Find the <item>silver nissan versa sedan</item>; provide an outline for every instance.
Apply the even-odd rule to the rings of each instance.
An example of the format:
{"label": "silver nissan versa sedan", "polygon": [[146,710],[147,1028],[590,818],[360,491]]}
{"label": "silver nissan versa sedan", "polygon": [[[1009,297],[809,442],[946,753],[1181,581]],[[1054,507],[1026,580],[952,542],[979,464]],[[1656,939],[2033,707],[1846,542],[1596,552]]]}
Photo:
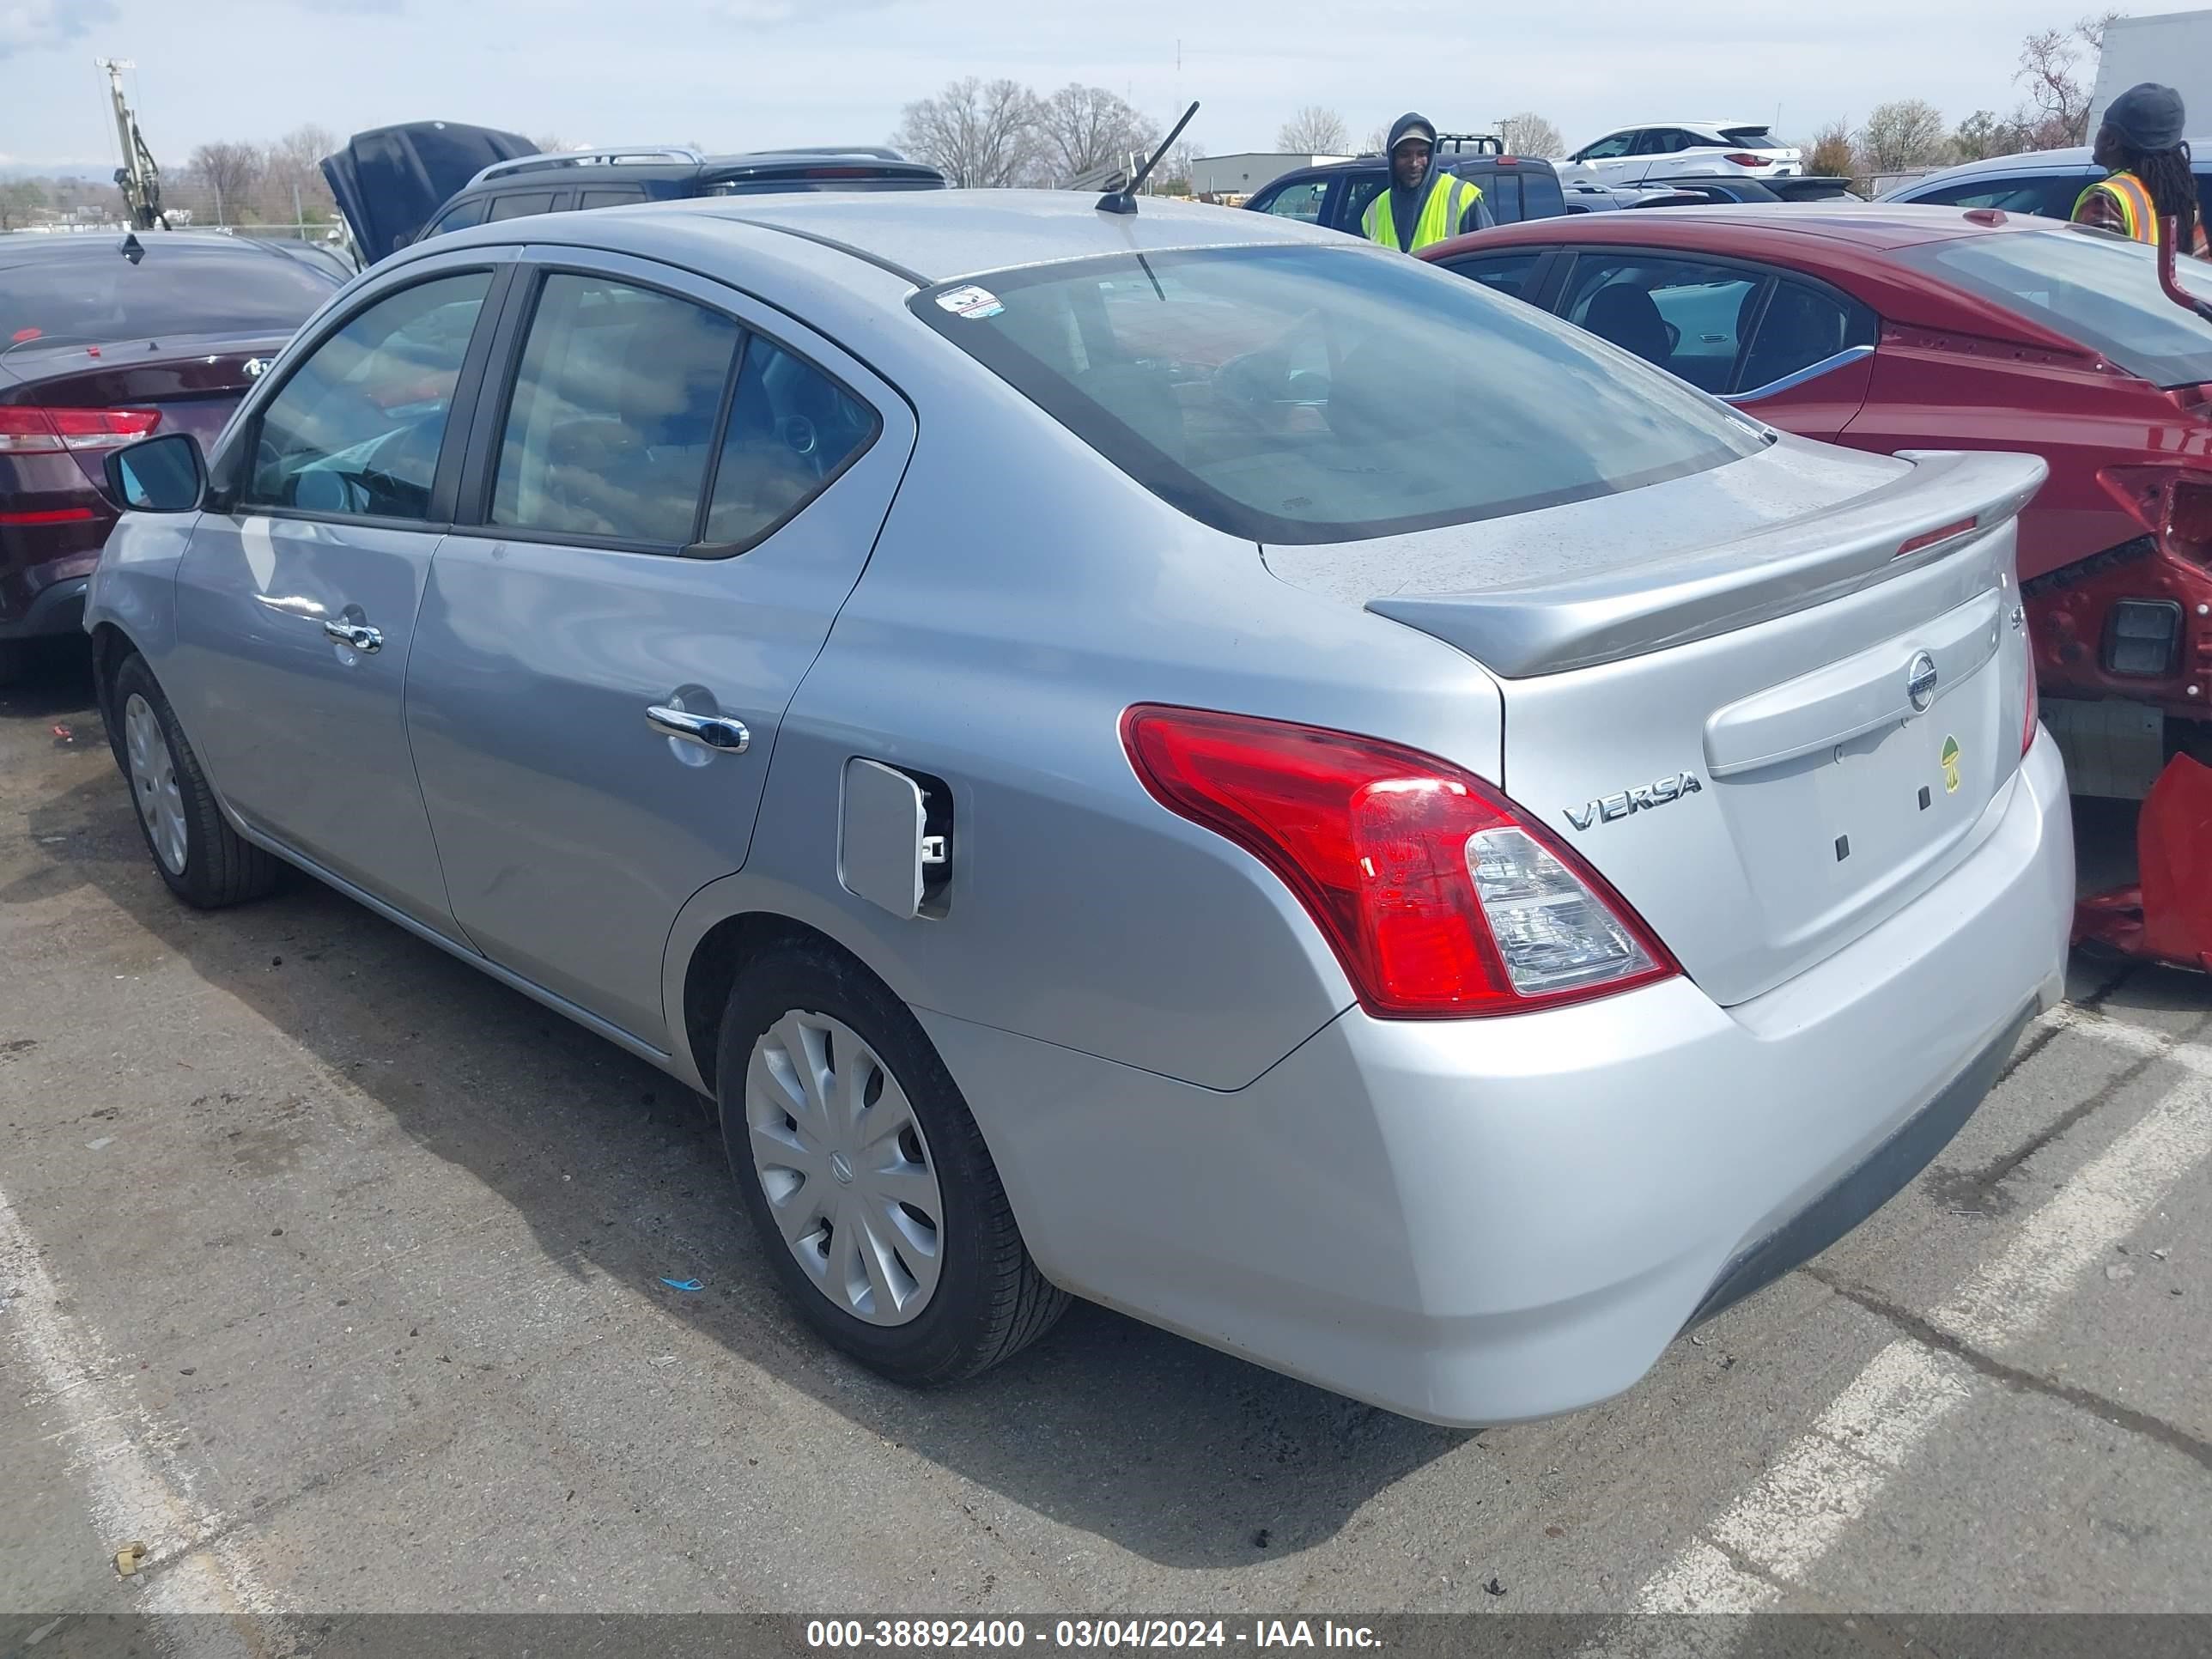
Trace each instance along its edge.
{"label": "silver nissan versa sedan", "polygon": [[1073,195],[956,192],[697,201],[497,223],[402,251],[347,287],[297,336],[205,456],[183,434],[117,452],[108,480],[127,505],[89,599],[103,710],[161,878],[202,908],[255,897],[292,864],[710,1095],[763,1256],[826,1340],[896,1378],[948,1382],[1012,1355],[1080,1296],[1398,1413],[1460,1425],[1567,1411],[1630,1387],[1677,1334],[1825,1247],[1912,1178],[1972,1112],[2029,1017],[2059,997],[2074,868],[2062,765],[2036,723],[2014,570],[2014,519],[2045,468],[2007,454],[1871,457],[1796,441],[1552,319],[1414,261],[1265,216],[1146,202],[1133,216]]}

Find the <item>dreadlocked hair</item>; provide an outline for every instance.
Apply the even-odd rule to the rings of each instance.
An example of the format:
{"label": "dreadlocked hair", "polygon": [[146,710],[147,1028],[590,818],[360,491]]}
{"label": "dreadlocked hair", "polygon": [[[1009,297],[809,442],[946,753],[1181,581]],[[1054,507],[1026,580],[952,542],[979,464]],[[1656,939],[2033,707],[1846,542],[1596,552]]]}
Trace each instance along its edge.
{"label": "dreadlocked hair", "polygon": [[2165,150],[2128,152],[2129,168],[2145,186],[2160,218],[2172,217],[2179,221],[2177,251],[2185,252],[2193,246],[2199,209],[2198,188],[2193,173],[2189,146],[2184,143]]}

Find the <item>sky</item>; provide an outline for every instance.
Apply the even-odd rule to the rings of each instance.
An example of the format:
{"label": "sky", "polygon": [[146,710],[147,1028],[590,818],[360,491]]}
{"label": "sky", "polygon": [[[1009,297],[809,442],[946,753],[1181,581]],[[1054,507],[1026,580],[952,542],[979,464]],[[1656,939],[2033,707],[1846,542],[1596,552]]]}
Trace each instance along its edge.
{"label": "sky", "polygon": [[307,121],[344,134],[404,120],[468,121],[584,144],[699,142],[710,150],[886,140],[905,104],[961,76],[1012,76],[1046,91],[1075,80],[1112,88],[1166,125],[1190,98],[1204,106],[1189,131],[1206,154],[1274,149],[1277,129],[1300,106],[1320,103],[1341,112],[1355,140],[1416,108],[1448,130],[1482,130],[1521,109],[1547,115],[1576,146],[1621,125],[1686,118],[1770,119],[1797,140],[1896,96],[1926,97],[1954,122],[1978,107],[2010,109],[2020,39],[2031,29],[2069,24],[2092,0],[1863,0],[1846,7],[1790,1],[1569,0],[1564,4],[1383,8],[1297,0],[1119,0],[1113,5],[1043,0],[0,0],[0,169],[110,171],[118,159],[97,56],[133,59],[127,83],[157,161],[174,168],[202,142],[270,138]]}

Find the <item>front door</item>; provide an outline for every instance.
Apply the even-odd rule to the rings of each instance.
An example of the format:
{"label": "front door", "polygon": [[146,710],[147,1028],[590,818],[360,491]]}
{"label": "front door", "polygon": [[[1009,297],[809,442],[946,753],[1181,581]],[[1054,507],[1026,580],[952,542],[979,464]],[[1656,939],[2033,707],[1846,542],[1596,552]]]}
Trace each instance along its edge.
{"label": "front door", "polygon": [[701,887],[742,866],[781,715],[866,562],[914,443],[905,404],[854,360],[781,314],[707,279],[622,255],[533,250],[492,371],[462,480],[460,521],[436,553],[409,668],[408,726],[455,914],[471,941],[492,959],[655,1048],[670,1042],[659,994],[664,945],[678,910]]}
{"label": "front door", "polygon": [[401,694],[416,617],[447,508],[439,500],[442,456],[449,478],[458,475],[459,443],[448,443],[449,420],[495,276],[492,269],[447,269],[375,299],[323,337],[232,439],[238,450],[217,464],[234,483],[196,528],[176,585],[177,650],[164,682],[221,793],[243,820],[337,877],[441,931],[451,933],[438,860],[409,751]]}

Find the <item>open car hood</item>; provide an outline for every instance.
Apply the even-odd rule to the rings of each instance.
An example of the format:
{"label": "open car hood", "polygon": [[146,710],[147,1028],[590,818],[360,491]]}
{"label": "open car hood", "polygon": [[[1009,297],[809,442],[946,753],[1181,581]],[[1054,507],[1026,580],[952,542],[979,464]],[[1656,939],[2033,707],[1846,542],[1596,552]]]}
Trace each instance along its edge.
{"label": "open car hood", "polygon": [[412,240],[441,205],[484,167],[498,161],[538,153],[538,146],[516,134],[452,122],[416,122],[375,129],[354,135],[344,149],[319,163],[367,264],[377,261]]}

